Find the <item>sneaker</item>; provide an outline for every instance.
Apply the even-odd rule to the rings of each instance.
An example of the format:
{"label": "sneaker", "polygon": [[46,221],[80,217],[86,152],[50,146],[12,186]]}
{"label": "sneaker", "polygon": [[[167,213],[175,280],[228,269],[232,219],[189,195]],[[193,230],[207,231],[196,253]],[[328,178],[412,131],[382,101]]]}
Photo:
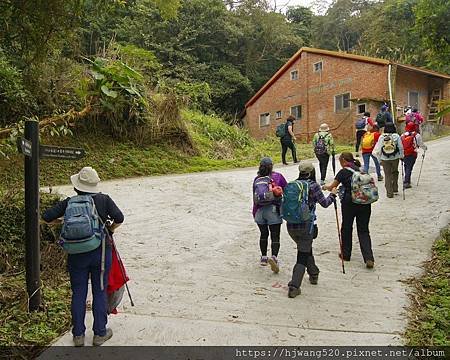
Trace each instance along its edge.
{"label": "sneaker", "polygon": [[271,269],[274,273],[278,273],[279,272],[279,268],[278,261],[276,256],[272,256],[272,257],[268,259],[268,261],[269,265],[270,263]]}
{"label": "sneaker", "polygon": [[300,288],[297,288],[293,286],[289,286],[288,293],[288,297],[290,298],[294,298],[299,295],[301,294],[301,292]]}
{"label": "sneaker", "polygon": [[389,194],[388,193],[387,198],[393,198],[394,196],[394,194]]}
{"label": "sneaker", "polygon": [[373,260],[369,260],[366,262],[366,266],[368,269],[372,269],[374,266],[374,262]]}
{"label": "sneaker", "polygon": [[260,263],[261,266],[267,266],[268,264],[268,257],[266,256],[261,256]]}
{"label": "sneaker", "polygon": [[85,335],[81,335],[79,336],[73,336],[73,340],[75,348],[76,347],[80,347],[84,346],[85,340]]}
{"label": "sneaker", "polygon": [[320,180],[320,184],[321,186],[325,185],[325,181],[324,180]]}
{"label": "sneaker", "polygon": [[355,156],[357,158],[361,157],[360,156],[359,153],[356,153]]}
{"label": "sneaker", "polygon": [[316,275],[309,275],[309,280],[312,285],[317,285],[318,283],[318,274]]}
{"label": "sneaker", "polygon": [[108,328],[106,329],[106,333],[104,336],[94,335],[93,341],[93,345],[95,346],[99,346],[101,345],[111,338],[113,335],[112,329]]}
{"label": "sneaker", "polygon": [[295,164],[299,163],[299,161],[294,161]]}
{"label": "sneaker", "polygon": [[405,190],[406,189],[412,188],[411,184],[409,183],[405,183],[404,186]]}
{"label": "sneaker", "polygon": [[379,177],[378,175],[378,181],[383,181],[384,179],[384,177],[380,175]]}
{"label": "sneaker", "polygon": [[283,165],[288,165],[288,163],[287,162],[283,162]]}

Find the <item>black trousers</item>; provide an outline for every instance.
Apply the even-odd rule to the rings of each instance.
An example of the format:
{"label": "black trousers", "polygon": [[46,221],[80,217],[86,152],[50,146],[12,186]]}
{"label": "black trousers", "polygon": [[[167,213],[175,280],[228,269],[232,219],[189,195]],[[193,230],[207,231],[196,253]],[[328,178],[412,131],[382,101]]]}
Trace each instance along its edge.
{"label": "black trousers", "polygon": [[321,175],[321,180],[324,181],[326,177],[327,169],[330,157],[331,156],[327,153],[323,154],[316,154],[316,156],[319,162],[320,171]]}
{"label": "black trousers", "polygon": [[297,162],[297,158],[295,145],[292,140],[288,140],[290,141],[281,141],[282,151],[282,160],[283,164],[286,164],[286,154],[288,149],[291,149],[293,161],[296,162]]}
{"label": "black trousers", "polygon": [[367,132],[364,130],[357,130],[356,135],[356,139],[355,152],[359,152],[360,145],[361,145],[363,135]]}
{"label": "black trousers", "polygon": [[410,184],[411,182],[411,176],[414,166],[416,162],[416,156],[412,155],[408,155],[404,157],[404,168],[405,172],[404,183],[406,184]]}
{"label": "black trousers", "polygon": [[271,251],[273,256],[277,256],[280,248],[280,238],[281,224],[268,225],[264,225],[258,224],[260,232],[260,248],[262,256],[267,256],[267,252],[269,232],[270,230],[271,244]]}
{"label": "black trousers", "polygon": [[371,213],[371,205],[363,205],[343,202],[341,206],[342,214],[342,225],[341,229],[342,241],[342,252],[344,260],[350,260],[352,249],[352,240],[353,224],[356,217],[357,230],[361,252],[365,263],[369,260],[374,261],[369,230],[369,224]]}

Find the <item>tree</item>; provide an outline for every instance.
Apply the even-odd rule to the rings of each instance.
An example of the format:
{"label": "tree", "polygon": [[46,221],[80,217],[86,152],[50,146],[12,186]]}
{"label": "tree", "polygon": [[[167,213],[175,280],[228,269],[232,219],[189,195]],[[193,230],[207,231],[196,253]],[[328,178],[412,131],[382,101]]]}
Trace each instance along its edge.
{"label": "tree", "polygon": [[290,7],[289,6],[286,16],[287,19],[292,25],[295,36],[296,35],[303,40],[303,45],[308,46],[310,45],[312,36],[312,26],[313,14],[312,10],[306,7],[300,6]]}

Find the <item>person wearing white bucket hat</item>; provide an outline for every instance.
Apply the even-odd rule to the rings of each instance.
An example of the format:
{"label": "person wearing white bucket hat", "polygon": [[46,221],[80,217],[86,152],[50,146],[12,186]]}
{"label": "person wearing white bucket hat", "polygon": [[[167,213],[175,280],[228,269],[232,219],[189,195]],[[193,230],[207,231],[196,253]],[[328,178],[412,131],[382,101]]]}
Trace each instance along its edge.
{"label": "person wearing white bucket hat", "polygon": [[329,126],[325,122],[319,126],[319,131],[314,135],[312,143],[313,145],[315,154],[319,162],[320,171],[321,175],[321,186],[325,183],[326,174],[330,156],[334,156],[335,150],[334,140],[332,135],[331,135]]}
{"label": "person wearing white bucket hat", "polygon": [[[91,167],[83,167],[80,172],[69,177],[77,195],[59,202],[51,208],[46,210],[42,217],[45,222],[50,223],[64,216],[65,220],[61,234],[61,244],[68,253],[68,267],[72,292],[72,302],[71,307],[73,339],[75,346],[84,346],[85,334],[85,325],[86,301],[89,277],[91,281],[93,300],[92,312],[94,317],[93,330],[94,334],[93,345],[99,346],[112,337],[112,330],[106,327],[107,321],[107,296],[106,291],[108,275],[112,259],[112,252],[110,244],[106,244],[104,231],[113,232],[124,220],[123,213],[109,196],[101,193],[98,186],[100,179],[95,169]],[[72,224],[72,234],[86,229],[73,229],[77,222],[72,220],[87,214],[88,221],[99,225],[96,229],[100,233],[101,243],[89,242],[89,249],[86,241],[75,241],[72,248],[65,241],[67,229],[66,224]],[[112,221],[112,225],[107,229],[100,225]],[[68,251],[73,249],[78,245],[78,251]],[[95,236],[91,237],[89,241],[95,240]],[[81,249],[82,243],[85,248]]]}

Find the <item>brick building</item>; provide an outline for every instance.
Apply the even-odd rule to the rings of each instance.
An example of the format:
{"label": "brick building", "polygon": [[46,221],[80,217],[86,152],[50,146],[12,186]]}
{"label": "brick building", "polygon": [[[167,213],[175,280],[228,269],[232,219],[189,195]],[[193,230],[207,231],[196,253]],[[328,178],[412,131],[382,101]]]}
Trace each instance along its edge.
{"label": "brick building", "polygon": [[369,111],[374,119],[384,101],[393,105],[395,121],[401,121],[404,107],[408,105],[419,109],[429,123],[444,123],[450,126],[450,115],[441,120],[435,117],[437,99],[450,99],[450,75],[437,73],[429,70],[391,62],[387,60],[312,48],[302,48],[246,103],[243,121],[252,136],[260,138],[273,134],[277,125],[285,120],[290,113],[299,119],[294,127],[294,132],[302,138],[309,140],[321,123],[328,123],[336,137],[349,139],[354,137],[354,123],[363,112]]}

